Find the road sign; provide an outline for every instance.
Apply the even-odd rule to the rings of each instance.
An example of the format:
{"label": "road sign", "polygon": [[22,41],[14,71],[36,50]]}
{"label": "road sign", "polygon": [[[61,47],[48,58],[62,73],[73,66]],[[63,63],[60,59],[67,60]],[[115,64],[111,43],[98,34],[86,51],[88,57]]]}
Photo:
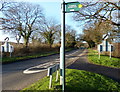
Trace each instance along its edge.
{"label": "road sign", "polygon": [[8,41],[9,39],[7,36],[5,39],[5,43],[2,45],[1,46],[0,50],[1,48],[1,59],[2,57],[2,53],[5,52],[10,52],[10,58],[13,51],[14,51],[14,47],[11,45],[10,45]]}
{"label": "road sign", "polygon": [[47,76],[50,76],[49,89],[52,87],[52,74],[56,71],[57,71],[56,78],[56,82],[58,79],[58,70],[60,65],[58,64],[55,65],[48,68],[48,72]]}
{"label": "road sign", "polygon": [[1,45],[1,52],[13,52],[14,51],[14,47],[7,42],[6,41],[4,45]]}
{"label": "road sign", "polygon": [[55,71],[59,69],[59,64],[52,66],[48,68],[48,72],[47,76],[48,76],[52,75]]}
{"label": "road sign", "polygon": [[83,5],[78,2],[68,2],[70,3],[66,3],[66,12],[78,12],[82,6]]}
{"label": "road sign", "polygon": [[111,57],[111,53],[114,49],[113,44],[111,44],[106,40],[108,39],[104,39],[104,41],[100,44],[98,46],[99,58],[100,60],[100,53],[104,51],[108,52],[109,50],[110,54],[110,59]]}

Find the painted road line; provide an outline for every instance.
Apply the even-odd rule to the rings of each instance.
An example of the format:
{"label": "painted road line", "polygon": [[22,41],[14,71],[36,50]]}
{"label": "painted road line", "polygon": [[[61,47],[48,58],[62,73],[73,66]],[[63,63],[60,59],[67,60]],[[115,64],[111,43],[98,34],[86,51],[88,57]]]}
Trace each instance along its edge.
{"label": "painted road line", "polygon": [[71,58],[74,60],[71,62],[66,63],[66,67],[67,67],[72,64],[78,59],[79,59],[80,56],[85,55],[86,51],[85,49],[81,54],[77,55],[79,56],[75,58]]}
{"label": "painted road line", "polygon": [[78,52],[79,51],[76,51],[70,54],[64,56],[70,56]]}
{"label": "painted road line", "polygon": [[49,67],[54,65],[58,63],[56,62],[46,62],[48,63],[41,64],[37,66],[31,67],[23,71],[24,74],[28,74],[37,73],[44,71],[46,71],[48,67],[49,69]]}
{"label": "painted road line", "polygon": [[[23,73],[26,74],[38,73],[44,71],[46,71],[48,67],[52,66],[56,64],[60,63],[60,59],[59,58],[52,61],[55,61],[53,62],[49,62],[42,64],[32,67],[29,68],[24,70]],[[76,51],[70,54],[66,55],[67,56],[66,58],[67,60],[68,56],[72,56],[74,54],[78,52],[79,51]],[[75,58],[70,58],[73,60]]]}

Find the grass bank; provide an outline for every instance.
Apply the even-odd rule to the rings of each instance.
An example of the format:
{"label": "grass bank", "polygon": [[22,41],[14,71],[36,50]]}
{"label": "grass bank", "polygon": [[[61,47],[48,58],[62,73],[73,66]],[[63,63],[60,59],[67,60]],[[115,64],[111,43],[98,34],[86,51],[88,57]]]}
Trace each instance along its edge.
{"label": "grass bank", "polygon": [[[11,57],[3,57],[1,62],[4,64],[9,63],[16,62],[20,61],[25,60],[36,58],[38,58],[51,55],[58,54],[59,54],[59,51],[49,51],[51,52],[46,52],[37,54],[29,55],[29,54],[25,56],[21,56]],[[67,52],[75,49],[73,48],[68,48],[70,49],[66,49],[66,53]]]}
{"label": "grass bank", "polygon": [[[69,91],[67,92],[87,92],[92,91],[97,92],[101,91],[102,92],[120,92],[120,83],[116,82],[113,80],[104,76],[94,73],[88,72],[83,70],[67,69],[66,70],[66,87],[65,89]],[[54,72],[53,79],[53,87],[50,89],[48,89],[49,81],[49,77],[46,77],[38,81],[38,82],[33,84],[26,88],[21,91],[22,92],[38,92],[44,90],[46,92],[46,91],[49,92],[54,92],[52,91],[56,92],[56,91],[61,89],[56,89],[56,85],[59,85],[59,79],[58,82],[55,82],[55,74]],[[60,92],[62,92],[61,90]]]}
{"label": "grass bank", "polygon": [[120,68],[120,58],[116,58],[112,57],[110,60],[109,56],[101,55],[99,60],[98,56],[98,52],[95,50],[93,50],[89,49],[88,57],[89,61],[95,64],[98,64],[110,67]]}

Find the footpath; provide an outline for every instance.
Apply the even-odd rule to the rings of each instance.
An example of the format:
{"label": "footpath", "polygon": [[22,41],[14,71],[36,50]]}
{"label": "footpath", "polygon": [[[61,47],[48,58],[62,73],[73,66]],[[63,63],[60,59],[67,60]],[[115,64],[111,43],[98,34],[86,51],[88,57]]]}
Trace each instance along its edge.
{"label": "footpath", "polygon": [[79,59],[78,59],[73,63],[69,66],[66,68],[73,69],[83,70],[96,73],[101,74],[113,79],[114,80],[118,82],[120,82],[120,68],[116,68],[108,67],[100,65],[90,63],[88,59],[87,60],[87,55],[88,51],[86,50],[80,57],[79,55]]}

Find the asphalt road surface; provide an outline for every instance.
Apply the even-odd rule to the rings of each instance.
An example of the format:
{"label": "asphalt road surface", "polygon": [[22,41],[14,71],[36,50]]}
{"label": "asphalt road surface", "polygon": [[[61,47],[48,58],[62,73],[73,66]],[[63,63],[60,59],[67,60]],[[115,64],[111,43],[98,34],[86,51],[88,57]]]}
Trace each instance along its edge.
{"label": "asphalt road surface", "polygon": [[[57,55],[46,56],[48,57],[42,57],[40,58],[27,60],[13,63],[9,64],[2,65],[2,90],[20,90],[26,87],[42,78],[46,76],[47,76],[47,68],[54,64],[59,63],[59,54],[55,54]],[[78,49],[80,50],[74,50],[66,53],[66,64],[69,65],[74,61],[79,58],[79,55],[81,55],[83,51],[83,50]]]}

